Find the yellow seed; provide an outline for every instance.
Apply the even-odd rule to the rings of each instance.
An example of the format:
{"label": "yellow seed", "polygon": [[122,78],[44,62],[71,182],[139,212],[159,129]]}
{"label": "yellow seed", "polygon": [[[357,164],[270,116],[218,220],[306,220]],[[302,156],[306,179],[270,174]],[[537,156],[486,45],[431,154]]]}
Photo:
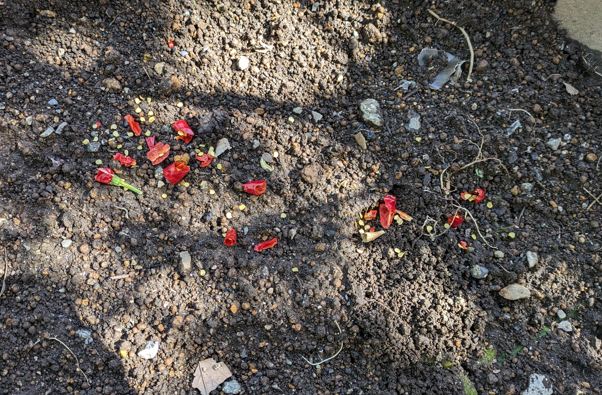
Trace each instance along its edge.
{"label": "yellow seed", "polygon": [[92,127],[93,129],[97,129],[97,125],[95,124],[93,124]]}
{"label": "yellow seed", "polygon": [[206,272],[204,269],[201,269],[199,273],[200,276],[205,276]]}
{"label": "yellow seed", "polygon": [[167,197],[167,194],[163,194],[160,196],[164,199],[168,198]]}
{"label": "yellow seed", "polygon": [[134,98],[136,99],[134,100],[136,104],[140,104],[141,102],[142,101],[138,98]]}
{"label": "yellow seed", "polygon": [[487,206],[490,210],[493,206],[492,202],[488,202],[486,206]]}
{"label": "yellow seed", "polygon": [[153,123],[156,119],[154,116],[150,116],[148,121],[149,123]]}
{"label": "yellow seed", "polygon": [[119,132],[117,131],[115,131],[112,133],[114,137],[119,137]]}
{"label": "yellow seed", "polygon": [[429,233],[433,230],[432,226],[428,225],[426,228]]}
{"label": "yellow seed", "polygon": [[151,132],[150,131],[146,131],[145,134],[145,136],[149,137],[151,134]]}
{"label": "yellow seed", "polygon": [[240,211],[242,211],[246,209],[246,206],[244,204],[240,204],[242,205],[238,205],[240,206],[238,207]]}
{"label": "yellow seed", "polygon": [[364,224],[365,224],[363,220],[359,220],[358,223],[360,226],[364,226]]}
{"label": "yellow seed", "polygon": [[222,233],[222,237],[226,238],[224,237],[226,237],[226,233]]}
{"label": "yellow seed", "polygon": [[364,252],[364,250],[362,249],[356,249],[356,252],[360,253],[360,254]]}
{"label": "yellow seed", "polygon": [[128,156],[129,152],[128,150],[124,150],[124,155],[127,156]]}
{"label": "yellow seed", "polygon": [[149,117],[154,115],[155,114],[151,111],[149,111],[147,115],[149,116]]}
{"label": "yellow seed", "polygon": [[278,158],[278,154],[279,156],[278,152],[274,152],[273,155],[274,158]]}
{"label": "yellow seed", "polygon": [[396,248],[394,249],[395,253],[399,253],[402,251],[398,248]]}
{"label": "yellow seed", "polygon": [[145,118],[144,117],[140,117],[140,122],[145,122]]}
{"label": "yellow seed", "polygon": [[359,229],[359,233],[361,234],[365,233],[364,229]]}
{"label": "yellow seed", "polygon": [[141,146],[140,144],[137,148],[138,150],[142,150],[143,148],[142,144]]}
{"label": "yellow seed", "polygon": [[85,145],[89,144],[89,140],[88,139],[84,139],[86,140],[83,140],[82,144]]}
{"label": "yellow seed", "polygon": [[53,120],[54,120],[55,123],[59,122],[59,119],[56,115]]}
{"label": "yellow seed", "polygon": [[292,270],[294,272],[298,272],[298,268],[297,267],[293,267]]}
{"label": "yellow seed", "polygon": [[221,170],[222,169],[222,165],[220,164],[219,164],[216,166],[218,170]]}
{"label": "yellow seed", "polygon": [[294,123],[294,118],[291,116],[289,116],[288,120],[290,123]]}
{"label": "yellow seed", "polygon": [[445,225],[444,223],[444,228],[447,229],[451,228],[450,227],[450,225],[446,223]]}
{"label": "yellow seed", "polygon": [[199,144],[200,147],[204,147],[207,145],[203,144]]}
{"label": "yellow seed", "polygon": [[226,214],[226,218],[231,219],[232,218],[232,214],[229,212],[227,213]]}
{"label": "yellow seed", "polygon": [[127,136],[129,137],[133,137],[135,135],[131,132],[127,132]]}
{"label": "yellow seed", "polygon": [[417,137],[414,139],[418,142],[421,142],[421,137]]}
{"label": "yellow seed", "polygon": [[115,130],[117,129],[117,125],[116,124],[112,124],[110,127],[111,130]]}
{"label": "yellow seed", "polygon": [[177,105],[177,107],[181,108],[182,106],[183,108],[183,103],[182,102],[178,102]]}
{"label": "yellow seed", "polygon": [[128,354],[128,351],[126,350],[120,350],[120,354],[122,358],[126,358]]}
{"label": "yellow seed", "polygon": [[284,217],[285,219],[287,215],[285,213],[281,213],[280,217],[284,219]]}
{"label": "yellow seed", "polygon": [[148,96],[146,100],[148,101],[146,102],[150,104],[152,99],[149,97]]}
{"label": "yellow seed", "polygon": [[476,234],[471,234],[471,236],[475,241],[477,238]]}
{"label": "yellow seed", "polygon": [[188,182],[185,182],[184,185],[187,189],[190,185]]}
{"label": "yellow seed", "polygon": [[399,215],[396,214],[394,217],[394,220],[398,221],[400,219]]}
{"label": "yellow seed", "polygon": [[370,225],[365,225],[364,228],[364,230],[369,231],[370,229]]}
{"label": "yellow seed", "polygon": [[116,147],[119,149],[123,148],[122,147],[122,145],[120,144]]}
{"label": "yellow seed", "polygon": [[102,165],[102,160],[99,159],[95,161],[96,165]]}
{"label": "yellow seed", "polygon": [[215,194],[215,191],[211,189],[209,192],[211,195]]}
{"label": "yellow seed", "polygon": [[97,142],[99,138],[97,136],[92,139],[94,140],[92,141]]}
{"label": "yellow seed", "polygon": [[405,252],[402,252],[398,253],[398,258],[402,258],[405,254]]}
{"label": "yellow seed", "polygon": [[515,236],[516,236],[514,232],[509,232],[508,235],[510,238],[515,238]]}
{"label": "yellow seed", "polygon": [[142,111],[138,106],[135,110],[136,113],[140,113]]}

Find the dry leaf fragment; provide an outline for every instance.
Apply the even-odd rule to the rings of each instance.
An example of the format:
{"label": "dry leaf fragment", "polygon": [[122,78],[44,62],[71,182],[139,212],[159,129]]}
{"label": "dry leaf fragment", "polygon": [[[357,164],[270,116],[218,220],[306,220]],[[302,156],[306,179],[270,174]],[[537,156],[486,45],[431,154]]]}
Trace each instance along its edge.
{"label": "dry leaf fragment", "polygon": [[209,393],[215,389],[227,379],[232,376],[232,374],[228,367],[223,363],[218,363],[212,358],[210,358],[200,362],[195,371],[192,387],[198,389],[202,395],[209,395]]}
{"label": "dry leaf fragment", "polygon": [[367,149],[367,146],[366,141],[362,133],[360,132],[358,132],[358,133],[354,135],[354,137],[356,141],[361,147],[363,150]]}
{"label": "dry leaf fragment", "polygon": [[568,83],[564,82],[563,82],[565,86],[567,93],[569,93],[571,95],[575,95],[579,94],[579,90],[578,90]]}

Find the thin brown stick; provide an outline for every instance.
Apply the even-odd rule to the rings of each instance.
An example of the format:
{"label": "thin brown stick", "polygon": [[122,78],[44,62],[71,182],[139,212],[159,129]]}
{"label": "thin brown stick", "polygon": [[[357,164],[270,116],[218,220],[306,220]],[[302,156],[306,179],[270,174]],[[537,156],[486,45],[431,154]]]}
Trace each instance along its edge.
{"label": "thin brown stick", "polygon": [[78,359],[74,352],[64,343],[62,341],[55,337],[49,337],[48,340],[53,340],[58,342],[62,345],[72,354],[75,359],[77,367],[76,370],[77,371],[83,374],[85,378],[88,383],[91,383],[87,376],[86,375],[80,367]]}
{"label": "thin brown stick", "polygon": [[143,64],[142,67],[144,70],[147,76],[152,83],[153,81],[149,74]]}
{"label": "thin brown stick", "polygon": [[519,111],[523,112],[527,114],[534,119],[536,118],[534,117],[527,111],[523,109],[509,109],[507,110],[511,112],[514,111]]}
{"label": "thin brown stick", "polygon": [[586,212],[587,211],[596,203],[602,204],[599,200],[601,197],[602,199],[602,194],[601,194],[597,197],[594,196],[590,191],[585,188],[582,188],[595,200],[586,208]]}
{"label": "thin brown stick", "polygon": [[3,279],[2,287],[0,291],[0,298],[1,298],[5,290],[6,286],[6,281],[8,269],[8,264],[6,248],[5,249],[5,254],[4,259],[5,263]]}
{"label": "thin brown stick", "polygon": [[476,230],[478,234],[485,243],[485,244],[491,248],[496,249],[498,249],[497,248],[489,244],[485,238],[481,233],[477,222],[471,212],[467,209],[461,206],[455,204],[451,204],[456,208],[464,210],[465,214],[467,214],[472,220],[475,226]]}
{"label": "thin brown stick", "polygon": [[467,78],[467,82],[472,82],[471,76],[473,68],[474,60],[474,53],[472,45],[469,37],[464,28],[456,24],[456,23],[440,17],[439,15],[430,9],[427,9],[429,13],[439,20],[443,22],[448,23],[456,27],[461,31],[465,38],[468,44],[470,52],[470,65]]}

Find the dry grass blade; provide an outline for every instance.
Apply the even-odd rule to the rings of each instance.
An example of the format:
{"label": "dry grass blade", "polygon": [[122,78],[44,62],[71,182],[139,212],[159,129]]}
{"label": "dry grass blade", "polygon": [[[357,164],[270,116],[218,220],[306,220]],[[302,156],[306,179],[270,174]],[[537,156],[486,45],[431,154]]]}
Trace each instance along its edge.
{"label": "dry grass blade", "polygon": [[7,253],[5,248],[5,252],[4,261],[5,261],[4,272],[3,278],[2,287],[0,291],[0,298],[1,298],[5,290],[6,286],[6,281],[8,270],[8,266]]}
{"label": "dry grass blade", "polygon": [[[319,361],[321,362],[314,363],[302,356],[303,359],[309,364],[313,366],[319,366],[335,358],[340,353],[342,349],[344,344],[342,340],[341,343],[339,350],[332,356],[324,360]],[[337,326],[339,331],[339,336],[342,332],[338,323],[338,322],[334,321]]]}
{"label": "dry grass blade", "polygon": [[73,356],[75,358],[76,366],[76,371],[80,372],[85,378],[88,383],[91,383],[84,371],[80,368],[79,360],[78,359],[74,352],[64,343],[62,341],[55,337],[49,337],[48,340],[52,340],[56,341],[66,348]]}

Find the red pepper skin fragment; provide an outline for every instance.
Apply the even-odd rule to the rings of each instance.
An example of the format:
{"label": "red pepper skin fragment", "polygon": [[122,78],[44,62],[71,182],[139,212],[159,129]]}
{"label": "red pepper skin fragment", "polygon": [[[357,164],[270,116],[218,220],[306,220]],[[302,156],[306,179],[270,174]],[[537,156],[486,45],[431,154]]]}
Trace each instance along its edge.
{"label": "red pepper skin fragment", "polygon": [[364,214],[364,219],[367,220],[371,220],[376,218],[378,211],[376,210],[370,210],[370,211]]}
{"label": "red pepper skin fragment", "polygon": [[396,212],[395,210],[391,210],[384,204],[380,204],[379,209],[380,221],[381,225],[384,229],[388,229],[390,226],[393,220],[394,216]]}
{"label": "red pepper skin fragment", "polygon": [[149,150],[152,149],[155,144],[155,138],[153,135],[152,137],[148,137],[146,138],[146,142],[148,146]]}
{"label": "red pepper skin fragment", "polygon": [[95,177],[95,181],[107,184],[110,184],[112,179],[113,179],[114,173],[110,168],[99,168]]}
{"label": "red pepper skin fragment", "polygon": [[243,184],[243,189],[244,187],[245,192],[255,195],[259,195],[263,194],[266,190],[266,181],[264,180],[259,180],[257,181],[251,181],[247,183]]}
{"label": "red pepper skin fragment", "polygon": [[183,140],[186,144],[189,144],[192,139],[194,135],[194,133],[190,127],[185,120],[181,120],[176,122],[172,125],[176,131],[178,135],[175,140],[179,139]]}
{"label": "red pepper skin fragment", "polygon": [[168,41],[168,46],[170,49],[174,47],[174,45],[175,45],[173,41],[169,40]]}
{"label": "red pepper skin fragment", "polygon": [[129,115],[126,115],[124,118],[128,123],[131,129],[136,136],[140,136],[142,132],[142,131],[138,122],[135,122],[133,116]]}
{"label": "red pepper skin fragment", "polygon": [[165,178],[169,183],[174,184],[178,183],[181,179],[189,173],[190,167],[183,162],[175,162],[163,170],[163,174]]}
{"label": "red pepper skin fragment", "polygon": [[385,202],[384,203],[388,209],[394,211],[396,210],[396,206],[397,198],[391,195],[386,195],[383,200]]}
{"label": "red pepper skin fragment", "polygon": [[260,243],[254,247],[254,250],[259,252],[273,247],[277,244],[277,238],[276,238]]}
{"label": "red pepper skin fragment", "polygon": [[474,203],[477,204],[484,200],[485,196],[485,193],[483,189],[479,188],[478,188],[474,190],[474,195],[476,195],[475,200],[474,198]]}
{"label": "red pepper skin fragment", "polygon": [[399,215],[401,219],[405,221],[409,221],[413,220],[413,217],[399,210],[395,210],[395,212]]}
{"label": "red pepper skin fragment", "polygon": [[462,192],[460,195],[463,200],[468,200],[470,201],[473,197],[473,195],[471,193],[467,192]]}
{"label": "red pepper skin fragment", "polygon": [[455,215],[448,218],[447,223],[450,227],[455,229],[456,228],[463,222],[464,222],[464,218],[462,217],[458,214]]}
{"label": "red pepper skin fragment", "polygon": [[158,142],[151,148],[147,154],[147,158],[150,160],[153,165],[157,165],[163,161],[168,157],[170,148],[169,144],[165,144]]}
{"label": "red pepper skin fragment", "polygon": [[195,158],[201,162],[199,166],[202,168],[209,166],[212,161],[214,157],[213,156],[208,154],[204,154],[201,156],[200,157],[196,154],[195,153]]}
{"label": "red pepper skin fragment", "polygon": [[236,244],[237,238],[237,234],[235,229],[231,229],[230,231],[229,229],[224,240],[224,244],[227,246],[232,246]]}
{"label": "red pepper skin fragment", "polygon": [[134,165],[136,165],[136,160],[128,156],[125,156],[120,153],[116,153],[113,158],[118,161],[123,165],[126,167],[130,167]]}
{"label": "red pepper skin fragment", "polygon": [[461,248],[465,250],[469,249],[467,247],[467,243],[464,241],[460,241],[458,245]]}
{"label": "red pepper skin fragment", "polygon": [[375,232],[375,227],[371,227],[369,231],[371,232]]}

